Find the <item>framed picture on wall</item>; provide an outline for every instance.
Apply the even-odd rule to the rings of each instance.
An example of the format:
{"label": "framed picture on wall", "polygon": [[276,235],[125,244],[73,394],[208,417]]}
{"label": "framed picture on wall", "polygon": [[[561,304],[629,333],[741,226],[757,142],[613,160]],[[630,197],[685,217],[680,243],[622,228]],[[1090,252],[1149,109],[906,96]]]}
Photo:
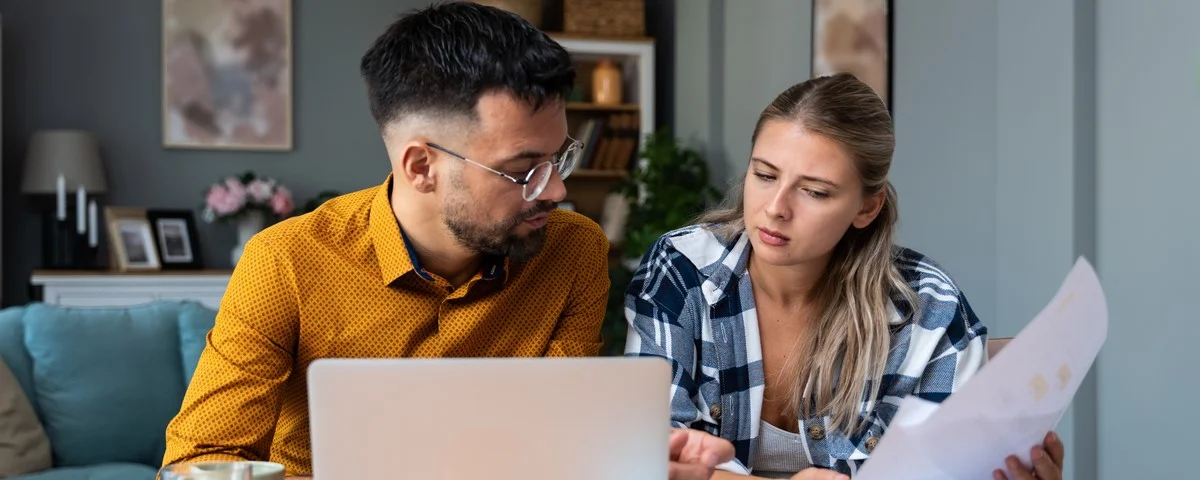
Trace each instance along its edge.
{"label": "framed picture on wall", "polygon": [[234,1],[202,0],[162,0],[162,130],[164,146],[171,148],[259,150],[288,151],[293,148],[292,39],[292,0],[256,0]]}
{"label": "framed picture on wall", "polygon": [[147,210],[147,217],[152,229],[163,269],[200,269],[204,268],[197,231],[195,217],[190,210]]}
{"label": "framed picture on wall", "polygon": [[113,269],[120,271],[133,271],[160,270],[161,266],[155,241],[144,209],[125,207],[105,207],[105,216],[109,238],[110,257]]}
{"label": "framed picture on wall", "polygon": [[816,77],[845,72],[855,75],[858,79],[871,86],[890,108],[892,104],[893,0],[813,0],[812,24],[812,76]]}

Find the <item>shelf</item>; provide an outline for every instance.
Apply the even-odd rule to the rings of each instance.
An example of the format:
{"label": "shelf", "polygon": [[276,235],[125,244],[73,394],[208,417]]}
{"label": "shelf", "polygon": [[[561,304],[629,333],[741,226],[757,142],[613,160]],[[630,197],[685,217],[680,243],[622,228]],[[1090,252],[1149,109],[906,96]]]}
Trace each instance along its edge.
{"label": "shelf", "polygon": [[184,276],[189,277],[212,276],[228,276],[232,274],[232,269],[176,269],[142,270],[121,271],[110,269],[65,270],[61,269],[42,269],[32,271],[32,277],[106,277],[163,276]]}
{"label": "shelf", "polygon": [[549,36],[556,41],[560,42],[565,41],[581,41],[610,42],[624,44],[647,45],[652,46],[655,42],[654,37],[640,36],[635,37],[627,36],[608,36],[587,34],[560,32],[545,32]]}
{"label": "shelf", "polygon": [[579,178],[584,179],[605,179],[618,180],[626,178],[628,175],[628,171],[618,170],[600,170],[580,169],[572,172],[567,180]]}
{"label": "shelf", "polygon": [[569,111],[587,111],[610,112],[636,112],[640,110],[640,105],[636,104],[605,105],[582,102],[569,102],[565,108]]}

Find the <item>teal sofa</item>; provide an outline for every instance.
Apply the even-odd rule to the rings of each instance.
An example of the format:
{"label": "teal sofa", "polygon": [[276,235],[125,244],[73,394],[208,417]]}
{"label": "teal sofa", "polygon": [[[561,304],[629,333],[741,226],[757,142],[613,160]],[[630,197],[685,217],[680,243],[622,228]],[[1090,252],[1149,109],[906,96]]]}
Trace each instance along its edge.
{"label": "teal sofa", "polygon": [[13,480],[154,480],[165,450],[165,427],[177,412],[215,318],[215,312],[197,303],[160,301],[130,308],[69,308],[37,303],[0,310],[0,354],[11,369],[33,407],[50,442],[53,466],[50,470],[9,478]]}

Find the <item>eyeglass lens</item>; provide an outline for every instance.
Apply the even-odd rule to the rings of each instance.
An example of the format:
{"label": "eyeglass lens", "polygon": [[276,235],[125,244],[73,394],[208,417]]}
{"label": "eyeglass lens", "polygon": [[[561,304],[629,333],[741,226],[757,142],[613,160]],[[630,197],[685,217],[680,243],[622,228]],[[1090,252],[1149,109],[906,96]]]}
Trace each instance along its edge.
{"label": "eyeglass lens", "polygon": [[[529,172],[523,190],[523,196],[526,201],[532,201],[540,195],[548,183],[554,164],[550,162],[546,162],[539,165]],[[582,149],[576,144],[568,148],[561,156],[558,163],[558,171],[561,178],[565,180],[573,170],[582,153]]]}

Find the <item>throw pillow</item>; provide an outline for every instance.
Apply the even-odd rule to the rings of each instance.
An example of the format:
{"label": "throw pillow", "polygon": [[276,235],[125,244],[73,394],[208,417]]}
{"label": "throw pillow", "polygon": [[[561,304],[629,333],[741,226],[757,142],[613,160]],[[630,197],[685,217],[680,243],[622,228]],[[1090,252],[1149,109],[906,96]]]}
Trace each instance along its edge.
{"label": "throw pillow", "polygon": [[51,450],[49,440],[30,403],[19,383],[5,361],[0,356],[0,478],[31,473],[49,469],[52,465]]}

